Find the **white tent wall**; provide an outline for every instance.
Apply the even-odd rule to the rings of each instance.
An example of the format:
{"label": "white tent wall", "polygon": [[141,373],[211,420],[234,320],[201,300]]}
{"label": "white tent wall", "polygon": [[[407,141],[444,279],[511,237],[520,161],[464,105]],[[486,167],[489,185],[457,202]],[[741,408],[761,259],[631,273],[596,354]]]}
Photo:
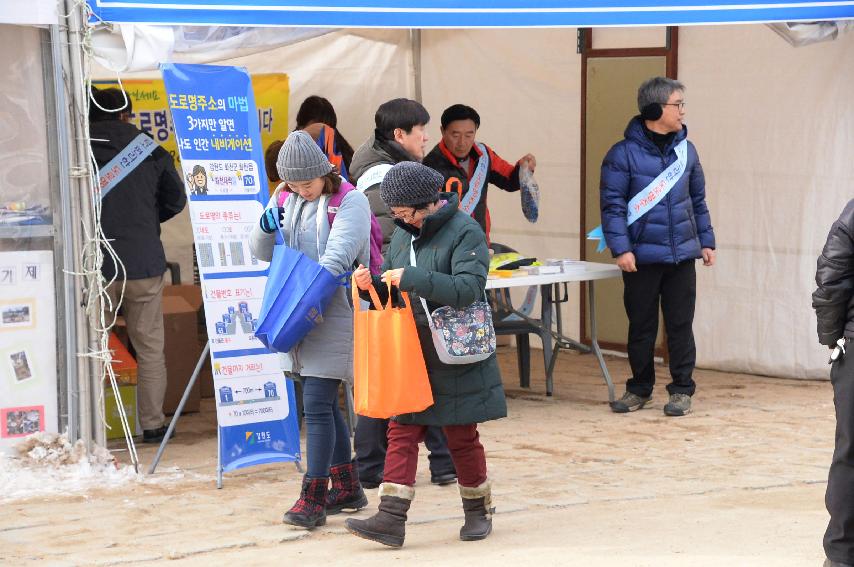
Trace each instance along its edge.
{"label": "white tent wall", "polygon": [[[698,300],[695,327],[699,363],[701,367],[800,378],[826,377],[826,351],[815,343],[815,318],[809,305],[816,259],[830,224],[853,193],[854,179],[851,157],[854,146],[854,34],[841,34],[838,40],[794,48],[764,25],[682,27],[679,31],[678,77],[687,85],[687,123],[706,172],[708,199],[718,240],[718,263],[712,270],[698,266]],[[576,29],[535,29],[527,30],[423,30],[422,35],[422,98],[432,117],[429,147],[439,140],[439,116],[446,106],[459,101],[476,107],[483,118],[479,137],[510,162],[531,151],[538,157],[537,175],[542,198],[539,223],[529,224],[521,215],[518,195],[491,189],[492,238],[539,257],[578,257],[580,249],[580,101],[581,57],[575,52]],[[285,72],[291,77],[289,126],[301,101],[312,93],[330,98],[339,116],[339,128],[355,148],[372,132],[375,107],[390,98],[415,94],[408,30],[342,31],[267,52],[222,63],[246,66],[252,73]],[[166,252],[186,253],[193,239],[184,216],[165,225]],[[564,333],[579,338],[579,289],[573,285],[564,313]],[[604,37],[609,44],[624,45],[628,33],[634,46],[645,35],[637,29],[609,29]]]}
{"label": "white tent wall", "polygon": [[[260,53],[214,63],[246,67],[252,73],[285,73],[289,75],[290,96],[287,121],[289,129],[294,127],[296,114],[300,104],[308,95],[317,94],[330,99],[338,114],[340,131],[356,149],[373,131],[373,115],[379,104],[395,96],[413,97],[412,60],[408,30],[361,30],[357,31],[341,31]],[[167,258],[181,266],[182,281],[189,284],[192,280],[192,256],[193,238],[188,209],[162,226],[162,239]],[[116,74],[95,64],[93,74],[98,79],[115,80]],[[159,72],[149,71],[140,73],[122,73],[122,79],[160,77]]]}
{"label": "white tent wall", "polygon": [[[854,138],[854,36],[846,34],[834,41],[794,49],[763,25],[683,27],[679,31],[679,77],[687,86],[689,136],[699,149],[707,180],[708,200],[718,240],[718,263],[712,270],[698,266],[698,299],[695,326],[699,367],[800,378],[826,377],[826,352],[815,341],[815,318],[809,303],[816,260],[830,224],[852,195]],[[483,122],[478,136],[511,162],[530,150],[538,157],[537,177],[541,191],[540,221],[532,226],[521,217],[518,196],[491,189],[492,239],[539,257],[579,257],[580,57],[575,51],[576,29],[558,30],[458,30],[422,32],[424,102],[435,118],[431,133],[437,132],[439,112],[450,103],[461,102],[477,107]],[[564,312],[567,334],[577,339],[580,327],[577,285]],[[638,45],[639,31],[610,29],[604,39],[616,46]],[[631,36],[631,43],[620,40],[620,36]]]}
{"label": "white tent wall", "polygon": [[[290,93],[287,121],[290,130],[295,126],[297,111],[301,102],[310,95],[317,94],[328,98],[336,110],[339,120],[338,128],[355,149],[373,132],[373,114],[381,103],[395,96],[413,97],[412,64],[408,30],[367,30],[359,33],[337,32],[267,52],[216,63],[226,65],[245,66],[253,73],[288,73]],[[193,241],[188,211],[164,225],[163,238],[167,256],[181,264],[182,278],[186,283],[192,271],[192,249]]]}
{"label": "white tent wall", "polygon": [[283,72],[289,74],[290,96],[288,124],[290,128],[294,128],[296,113],[300,104],[308,95],[317,94],[328,98],[336,110],[339,122],[338,128],[355,149],[374,131],[374,114],[378,106],[390,98],[414,96],[412,57],[408,30],[354,30],[336,32],[264,53],[227,61],[221,64],[245,66],[253,73]]}
{"label": "white tent wall", "polygon": [[814,288],[815,263],[831,224],[854,192],[854,34],[843,34],[836,40],[794,49],[764,26],[681,27],[679,41],[679,78],[686,84],[687,118],[691,138],[698,148],[707,180],[707,194],[718,244],[718,264],[712,269],[698,267],[698,299],[695,326],[699,366],[735,371],[801,378],[827,377],[827,350],[818,346],[810,295]]}
{"label": "white tent wall", "polygon": [[[530,151],[537,157],[536,178],[540,187],[541,201],[538,222],[532,225],[522,216],[519,193],[507,193],[493,186],[487,195],[491,218],[491,239],[538,258],[578,257],[580,248],[580,103],[581,58],[576,52],[576,29],[530,29],[526,30],[426,30],[422,32],[422,76],[423,102],[432,115],[430,148],[438,141],[441,111],[451,104],[462,103],[474,107],[482,117],[477,140],[487,144],[511,164]],[[579,284],[571,284],[569,302],[564,307],[564,333],[574,338],[579,336]],[[513,289],[514,302],[520,303],[525,292]]]}

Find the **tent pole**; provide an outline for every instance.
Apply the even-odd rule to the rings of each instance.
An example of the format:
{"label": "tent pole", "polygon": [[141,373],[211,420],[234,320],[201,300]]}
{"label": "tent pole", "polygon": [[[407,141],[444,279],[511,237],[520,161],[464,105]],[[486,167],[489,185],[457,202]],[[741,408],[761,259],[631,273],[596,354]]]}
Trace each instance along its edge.
{"label": "tent pole", "polygon": [[[68,59],[68,52],[62,47],[67,41],[67,34],[57,25],[51,25],[50,29],[57,139],[55,143],[58,159],[59,198],[60,210],[56,213],[61,217],[62,261],[63,268],[75,267],[75,243],[79,241],[79,234],[75,234],[75,227],[79,231],[73,212],[72,185],[69,151],[73,143],[69,125],[68,112],[69,108],[64,77]],[[62,274],[63,308],[62,320],[64,329],[64,347],[62,373],[59,378],[66,382],[67,410],[67,430],[69,439],[72,443],[80,438],[80,417],[78,399],[78,360],[76,354],[78,342],[78,330],[77,313],[80,300],[73,276],[67,275],[63,269],[56,274]]]}
{"label": "tent pole", "polygon": [[422,33],[420,29],[410,29],[410,43],[412,56],[412,60],[414,88],[414,99],[422,104],[422,73],[421,50],[421,45]]}
{"label": "tent pole", "polygon": [[[92,204],[91,167],[89,160],[89,143],[86,126],[86,89],[83,62],[82,31],[85,24],[81,12],[83,8],[74,0],[65,0],[64,5],[67,16],[67,66],[70,105],[70,133],[73,141],[70,164],[72,183],[72,204],[77,222],[72,223],[75,240],[69,244],[75,253],[75,271],[81,274],[84,268],[93,270],[93,266],[83,266],[80,255],[87,243],[83,242],[85,235],[81,227],[94,227]],[[100,413],[98,407],[99,401],[97,384],[102,374],[99,359],[91,356],[85,357],[79,356],[80,352],[92,353],[100,351],[100,344],[89,316],[78,301],[73,307],[77,319],[78,343],[75,347],[78,353],[78,397],[80,437],[90,450],[92,440],[104,447],[106,440],[104,426],[96,427]],[[84,294],[90,282],[83,280]],[[82,337],[86,337],[86,346],[82,345]],[[96,310],[100,309],[100,300],[97,300]]]}

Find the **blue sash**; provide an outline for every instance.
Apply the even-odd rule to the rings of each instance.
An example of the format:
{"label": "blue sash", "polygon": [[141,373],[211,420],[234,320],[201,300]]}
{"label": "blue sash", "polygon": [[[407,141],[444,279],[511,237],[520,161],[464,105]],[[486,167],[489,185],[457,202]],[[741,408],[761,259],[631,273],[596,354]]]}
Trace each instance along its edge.
{"label": "blue sash", "polygon": [[[683,140],[674,149],[678,159],[661,173],[648,185],[631,199],[627,206],[627,227],[637,221],[663,199],[673,188],[684,173],[687,165],[687,140]],[[597,252],[602,252],[606,247],[605,238],[601,224],[587,234],[587,240],[598,240]]]}
{"label": "blue sash", "polygon": [[157,143],[145,133],[141,133],[135,138],[111,160],[99,170],[99,182],[101,200],[121,181],[137,167],[157,147]]}
{"label": "blue sash", "polygon": [[486,182],[489,171],[489,156],[487,148],[481,143],[476,143],[481,155],[473,175],[468,185],[468,190],[465,195],[461,197],[459,209],[464,211],[467,215],[472,215],[481,198]]}

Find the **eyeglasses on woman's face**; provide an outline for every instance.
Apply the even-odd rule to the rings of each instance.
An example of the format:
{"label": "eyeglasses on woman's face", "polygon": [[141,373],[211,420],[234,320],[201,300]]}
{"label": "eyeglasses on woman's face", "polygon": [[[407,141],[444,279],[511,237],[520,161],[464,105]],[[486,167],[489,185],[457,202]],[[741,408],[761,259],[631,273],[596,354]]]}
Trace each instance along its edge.
{"label": "eyeglasses on woman's face", "polygon": [[392,216],[397,219],[407,222],[414,221],[417,217],[419,213],[423,211],[423,209],[418,209],[410,207],[393,207],[389,209]]}

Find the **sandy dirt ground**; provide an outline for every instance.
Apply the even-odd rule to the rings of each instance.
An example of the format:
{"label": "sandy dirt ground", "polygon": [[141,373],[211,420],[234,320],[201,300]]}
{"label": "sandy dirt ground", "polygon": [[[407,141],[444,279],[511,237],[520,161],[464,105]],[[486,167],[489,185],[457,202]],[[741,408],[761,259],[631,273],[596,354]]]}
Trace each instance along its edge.
{"label": "sandy dirt ground", "polygon": [[[459,542],[462,511],[456,486],[432,487],[423,448],[405,547],[396,551],[353,537],[342,527],[346,515],[331,516],[327,526],[309,532],[282,525],[280,516],[296,499],[301,477],[292,463],[258,466],[226,475],[223,490],[215,489],[216,436],[212,400],[203,400],[203,412],[184,416],[162,462],[162,482],[130,482],[120,487],[4,503],[0,516],[0,564],[7,565],[256,565],[309,564],[376,565],[386,561],[440,565],[496,565],[765,566],[821,565],[821,539],[827,520],[823,499],[834,434],[832,391],[828,382],[793,381],[698,370],[694,414],[672,419],[661,414],[667,396],[662,384],[650,408],[629,415],[612,415],[607,405],[607,392],[593,357],[562,353],[557,369],[555,397],[544,396],[542,361],[534,352],[532,389],[518,388],[514,350],[504,347],[500,353],[510,417],[481,426],[497,510],[492,537],[480,542]],[[629,367],[624,359],[609,357],[608,364],[620,392]],[[140,445],[140,456],[147,469],[156,448]],[[371,505],[360,517],[374,513],[378,491],[370,490]]]}

